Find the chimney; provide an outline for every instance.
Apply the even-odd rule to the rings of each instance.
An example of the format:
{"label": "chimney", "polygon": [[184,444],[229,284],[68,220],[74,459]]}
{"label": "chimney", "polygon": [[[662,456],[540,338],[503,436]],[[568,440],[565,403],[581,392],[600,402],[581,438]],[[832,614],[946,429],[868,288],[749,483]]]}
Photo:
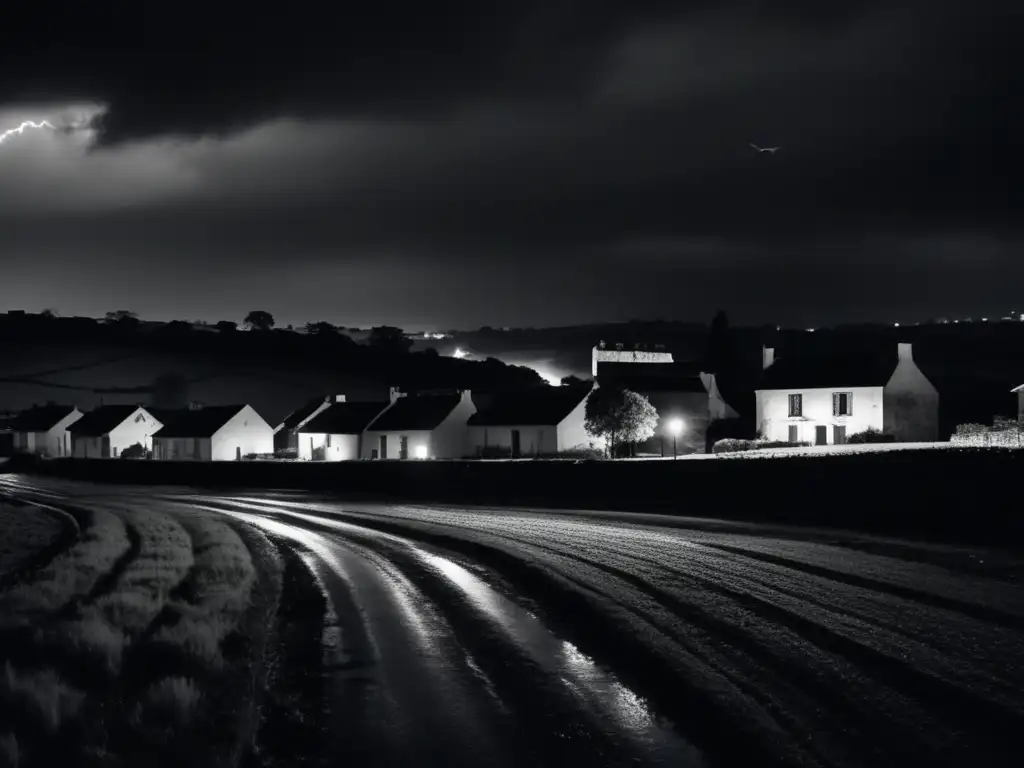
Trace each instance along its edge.
{"label": "chimney", "polygon": [[401,393],[397,387],[389,387],[389,399],[391,403],[396,402],[398,398],[404,397],[404,393]]}
{"label": "chimney", "polygon": [[913,361],[912,348],[912,343],[902,343],[898,343],[898,357],[899,361]]}
{"label": "chimney", "polygon": [[472,404],[472,393],[470,389],[460,390],[460,397],[462,403],[468,402]]}
{"label": "chimney", "polygon": [[765,370],[772,366],[775,360],[775,349],[763,346],[762,349],[762,368]]}
{"label": "chimney", "polygon": [[196,401],[190,401],[188,406],[188,410],[193,411],[202,410],[203,406],[202,402]]}
{"label": "chimney", "polygon": [[337,394],[332,397],[327,397],[327,402],[342,403],[346,402],[346,394]]}

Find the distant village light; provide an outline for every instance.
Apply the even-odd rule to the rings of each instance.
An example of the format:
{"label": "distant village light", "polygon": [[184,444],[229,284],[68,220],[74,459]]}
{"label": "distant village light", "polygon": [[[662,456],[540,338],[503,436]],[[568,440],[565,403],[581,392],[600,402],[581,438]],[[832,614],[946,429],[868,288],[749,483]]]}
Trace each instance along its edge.
{"label": "distant village light", "polygon": [[894,321],[893,326],[898,328],[900,325],[900,323],[899,322],[895,322]]}
{"label": "distant village light", "polygon": [[458,359],[463,359],[469,356],[467,352],[460,348],[456,348],[454,351],[452,356]]}

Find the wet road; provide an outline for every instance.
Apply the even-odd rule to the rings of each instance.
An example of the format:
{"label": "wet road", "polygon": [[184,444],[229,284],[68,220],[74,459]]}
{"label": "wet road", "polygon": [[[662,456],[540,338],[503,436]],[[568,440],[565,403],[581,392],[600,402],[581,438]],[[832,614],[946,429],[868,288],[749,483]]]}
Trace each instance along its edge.
{"label": "wet road", "polygon": [[296,493],[207,494],[172,488],[114,488],[0,475],[0,489],[42,501],[200,508],[248,522],[297,550],[317,575],[332,607],[325,618],[332,686],[331,713],[337,721],[333,750],[339,764],[483,766],[557,765],[690,766],[733,764],[739,755],[796,765],[1019,765],[1016,733],[1024,722],[1024,560],[997,552],[909,543],[829,531],[796,531],[696,519],[647,515],[348,504]]}

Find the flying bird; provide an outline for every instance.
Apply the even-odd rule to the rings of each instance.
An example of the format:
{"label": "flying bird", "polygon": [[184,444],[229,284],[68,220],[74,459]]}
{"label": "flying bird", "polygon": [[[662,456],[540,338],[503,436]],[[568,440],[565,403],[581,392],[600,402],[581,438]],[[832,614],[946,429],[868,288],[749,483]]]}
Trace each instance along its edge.
{"label": "flying bird", "polygon": [[781,147],[770,147],[762,148],[753,143],[749,143],[751,147],[760,153],[769,153],[773,155]]}

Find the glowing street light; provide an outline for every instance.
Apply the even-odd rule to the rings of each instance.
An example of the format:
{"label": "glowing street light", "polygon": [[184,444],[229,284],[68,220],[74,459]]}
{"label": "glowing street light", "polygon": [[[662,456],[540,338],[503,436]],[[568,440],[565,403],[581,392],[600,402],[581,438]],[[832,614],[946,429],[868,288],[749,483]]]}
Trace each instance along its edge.
{"label": "glowing street light", "polygon": [[682,434],[684,427],[684,423],[682,419],[678,418],[673,418],[667,423],[667,428],[673,439],[673,459],[677,458],[677,438]]}

